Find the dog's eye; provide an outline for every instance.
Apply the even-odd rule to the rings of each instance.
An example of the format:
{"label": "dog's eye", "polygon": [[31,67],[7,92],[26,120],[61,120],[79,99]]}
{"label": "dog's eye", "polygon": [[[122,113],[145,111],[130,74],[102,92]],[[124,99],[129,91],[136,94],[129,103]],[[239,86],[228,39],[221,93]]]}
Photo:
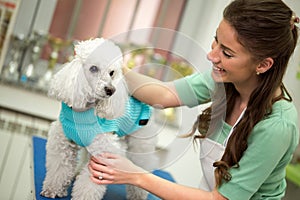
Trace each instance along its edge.
{"label": "dog's eye", "polygon": [[114,71],[112,71],[108,74],[112,77],[114,75]]}
{"label": "dog's eye", "polygon": [[98,67],[93,65],[93,67],[92,65],[89,69],[90,72],[94,73],[98,72]]}

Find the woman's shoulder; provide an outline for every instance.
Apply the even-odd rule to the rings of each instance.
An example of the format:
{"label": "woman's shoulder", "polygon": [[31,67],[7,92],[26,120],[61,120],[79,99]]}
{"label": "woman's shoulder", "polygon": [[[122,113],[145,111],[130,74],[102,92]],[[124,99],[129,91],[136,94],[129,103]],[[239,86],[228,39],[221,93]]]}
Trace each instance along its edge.
{"label": "woman's shoulder", "polygon": [[273,119],[276,121],[282,121],[287,123],[298,124],[299,120],[298,119],[298,115],[297,110],[293,102],[292,102],[285,100],[282,100],[275,102],[272,107],[272,112],[268,115],[267,119]]}
{"label": "woman's shoulder", "polygon": [[272,107],[272,112],[265,117],[264,119],[257,124],[257,127],[266,128],[271,131],[277,132],[276,131],[276,130],[280,130],[288,128],[286,127],[298,129],[298,125],[299,121],[297,110],[293,102],[290,102],[286,100],[281,100],[276,102],[275,102]]}
{"label": "woman's shoulder", "polygon": [[[275,144],[287,142],[288,144],[288,141],[293,143],[299,140],[299,127],[298,125],[299,121],[298,117],[297,110],[293,102],[290,102],[285,100],[281,100],[274,103],[272,108],[272,112],[263,120],[258,123],[254,128],[254,134],[251,134],[253,138],[261,140],[267,140]],[[268,134],[261,134],[266,133]]]}

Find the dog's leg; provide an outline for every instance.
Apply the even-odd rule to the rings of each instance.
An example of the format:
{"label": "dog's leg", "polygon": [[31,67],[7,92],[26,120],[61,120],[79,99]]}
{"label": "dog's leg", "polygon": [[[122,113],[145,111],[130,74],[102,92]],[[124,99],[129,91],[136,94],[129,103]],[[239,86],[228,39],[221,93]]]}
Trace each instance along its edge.
{"label": "dog's leg", "polygon": [[[127,152],[127,157],[133,162],[137,165],[150,172],[151,170],[155,169],[157,165],[157,161],[158,161],[155,155],[155,150],[157,141],[157,137],[153,135],[152,137],[150,133],[145,132],[146,129],[140,129],[140,130],[134,133],[127,136],[126,137],[126,142],[128,147]],[[147,196],[148,192],[140,188],[138,188],[132,185],[127,185],[126,189],[127,191],[127,199],[135,200],[137,199],[141,200],[143,199],[147,199]]]}
{"label": "dog's leg", "polygon": [[106,185],[99,185],[92,182],[90,178],[90,173],[88,169],[88,168],[87,164],[81,171],[79,175],[76,178],[72,191],[72,200],[101,200],[103,197],[106,191]]}
{"label": "dog's leg", "polygon": [[41,194],[43,196],[51,198],[67,196],[67,190],[71,183],[75,175],[76,166],[77,152],[79,148],[78,146],[72,143],[65,138],[60,122],[58,121],[52,123],[48,134],[48,138],[46,146],[46,175],[45,179],[43,183],[43,188]]}
{"label": "dog's leg", "polygon": [[[91,174],[90,173],[88,169],[88,168],[87,164],[82,170],[75,180],[74,185],[72,192],[72,200],[98,200],[102,199],[106,191],[106,185],[100,185],[93,183],[90,179]],[[92,143],[87,148],[88,153],[91,155],[96,156],[104,152],[111,152],[120,154],[120,152],[124,152],[124,150],[121,150],[121,147],[116,136],[111,134],[112,133],[103,133],[105,134],[100,134],[95,137]]]}
{"label": "dog's leg", "polygon": [[79,174],[83,167],[85,167],[85,166],[89,159],[89,153],[88,153],[86,148],[82,148],[78,151],[78,155],[77,157],[78,161],[77,163],[76,174]]}

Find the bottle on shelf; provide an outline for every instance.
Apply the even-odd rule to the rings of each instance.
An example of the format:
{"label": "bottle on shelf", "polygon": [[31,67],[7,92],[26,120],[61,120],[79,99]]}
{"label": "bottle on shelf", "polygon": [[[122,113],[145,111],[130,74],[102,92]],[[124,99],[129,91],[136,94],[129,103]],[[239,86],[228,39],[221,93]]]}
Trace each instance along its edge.
{"label": "bottle on shelf", "polygon": [[4,65],[3,73],[1,78],[5,81],[10,82],[17,83],[19,79],[20,74],[19,71],[21,59],[21,56],[24,49],[27,45],[26,39],[24,34],[19,34],[17,35],[12,35],[11,42],[11,47],[9,51],[8,55],[6,59],[8,61]]}
{"label": "bottle on shelf", "polygon": [[28,40],[29,42],[26,54],[26,59],[23,60],[20,81],[21,83],[26,84],[34,88],[34,84],[36,84],[40,75],[39,71],[42,70],[36,65],[38,65],[43,47],[45,43],[47,38],[47,34],[41,31],[34,31],[33,33]]}

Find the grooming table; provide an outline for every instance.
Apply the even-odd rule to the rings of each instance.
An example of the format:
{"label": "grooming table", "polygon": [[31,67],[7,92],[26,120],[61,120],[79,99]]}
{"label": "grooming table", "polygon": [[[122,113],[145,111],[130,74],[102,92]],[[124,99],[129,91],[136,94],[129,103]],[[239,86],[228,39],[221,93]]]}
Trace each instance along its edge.
{"label": "grooming table", "polygon": [[[32,139],[33,149],[34,178],[35,196],[36,200],[48,200],[51,198],[47,198],[40,195],[41,190],[46,171],[45,166],[45,156],[46,152],[45,147],[46,143],[46,139],[39,137],[35,136],[34,135]],[[126,200],[126,192],[125,185],[108,185],[108,188],[106,193],[104,197],[104,200]],[[156,170],[152,173],[154,174],[165,179],[175,182],[174,178],[167,172],[166,172],[162,170]],[[70,200],[71,186],[70,186],[68,194],[70,194],[66,197],[62,198],[56,198],[54,199],[61,200]],[[159,200],[159,198],[152,194],[149,194],[147,199],[150,200]]]}

